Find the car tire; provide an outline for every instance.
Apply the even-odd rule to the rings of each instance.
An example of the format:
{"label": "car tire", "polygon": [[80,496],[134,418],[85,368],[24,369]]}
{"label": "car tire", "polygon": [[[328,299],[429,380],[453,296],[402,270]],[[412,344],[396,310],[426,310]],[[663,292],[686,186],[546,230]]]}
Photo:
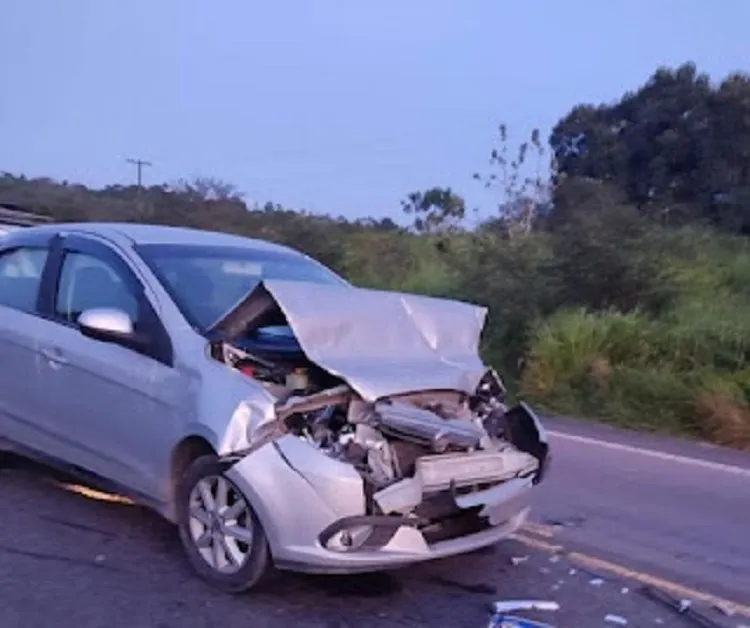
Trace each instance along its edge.
{"label": "car tire", "polygon": [[[272,561],[265,532],[248,498],[224,474],[226,468],[213,456],[201,456],[191,463],[180,478],[176,493],[176,512],[180,538],[190,564],[199,576],[216,588],[228,593],[243,593],[260,584],[272,572]],[[232,507],[237,512],[238,500],[243,500],[242,515],[235,519],[223,520],[219,511],[224,507],[224,512],[233,517]],[[210,515],[210,505],[205,504],[207,488],[214,499],[214,515]],[[224,499],[228,504],[222,504],[218,494],[227,488],[231,499]],[[234,521],[235,525],[229,525],[226,521]],[[242,560],[237,560],[238,555],[242,555]]]}

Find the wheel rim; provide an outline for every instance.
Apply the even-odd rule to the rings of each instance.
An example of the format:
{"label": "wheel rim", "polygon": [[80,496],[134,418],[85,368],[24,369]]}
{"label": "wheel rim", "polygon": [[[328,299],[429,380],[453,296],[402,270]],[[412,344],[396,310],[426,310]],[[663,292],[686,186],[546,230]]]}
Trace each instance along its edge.
{"label": "wheel rim", "polygon": [[247,563],[252,549],[253,537],[253,525],[249,507],[244,497],[234,485],[222,476],[209,476],[198,481],[191,491],[189,503],[189,530],[194,545],[205,562],[216,571],[227,574],[235,573]]}

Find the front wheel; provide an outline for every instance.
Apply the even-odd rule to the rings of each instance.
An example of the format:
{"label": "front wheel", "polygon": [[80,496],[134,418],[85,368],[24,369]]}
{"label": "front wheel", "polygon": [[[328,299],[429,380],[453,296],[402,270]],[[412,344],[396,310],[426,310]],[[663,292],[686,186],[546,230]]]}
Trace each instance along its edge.
{"label": "front wheel", "polygon": [[217,588],[227,592],[238,593],[246,591],[257,585],[272,568],[270,553],[265,533],[259,520],[249,501],[235,484],[225,477],[223,469],[214,456],[204,456],[195,460],[184,473],[177,490],[177,514],[180,538],[191,565],[201,577]]}

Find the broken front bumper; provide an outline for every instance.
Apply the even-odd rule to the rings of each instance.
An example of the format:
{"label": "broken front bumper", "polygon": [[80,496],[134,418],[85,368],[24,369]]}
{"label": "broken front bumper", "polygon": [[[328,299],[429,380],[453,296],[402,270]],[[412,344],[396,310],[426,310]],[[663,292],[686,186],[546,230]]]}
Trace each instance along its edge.
{"label": "broken front bumper", "polygon": [[523,524],[529,512],[533,487],[542,477],[548,458],[546,439],[535,415],[524,410],[510,414],[509,429],[518,441],[516,448],[539,459],[538,469],[524,477],[509,477],[501,482],[478,483],[472,488],[453,485],[425,496],[424,503],[407,515],[367,516],[363,480],[351,465],[332,459],[298,438],[288,434],[258,449],[230,466],[226,474],[248,497],[264,527],[276,566],[301,571],[331,573],[349,573],[381,570],[472,551],[495,543],[509,536]]}
{"label": "broken front bumper", "polygon": [[532,483],[530,479],[514,479],[486,490],[455,498],[456,506],[451,516],[439,519],[415,516],[353,516],[341,518],[328,526],[317,536],[318,546],[324,549],[329,557],[326,570],[347,571],[382,569],[469,552],[507,538],[523,524],[529,514]]}

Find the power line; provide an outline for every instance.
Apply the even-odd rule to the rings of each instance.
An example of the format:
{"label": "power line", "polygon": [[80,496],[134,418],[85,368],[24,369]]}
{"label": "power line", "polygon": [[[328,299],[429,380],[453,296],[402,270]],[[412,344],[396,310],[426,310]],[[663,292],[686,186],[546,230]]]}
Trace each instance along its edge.
{"label": "power line", "polygon": [[149,167],[153,165],[151,162],[145,160],[128,158],[126,160],[127,162],[136,166],[137,180],[137,186],[142,189],[142,170],[144,166]]}

